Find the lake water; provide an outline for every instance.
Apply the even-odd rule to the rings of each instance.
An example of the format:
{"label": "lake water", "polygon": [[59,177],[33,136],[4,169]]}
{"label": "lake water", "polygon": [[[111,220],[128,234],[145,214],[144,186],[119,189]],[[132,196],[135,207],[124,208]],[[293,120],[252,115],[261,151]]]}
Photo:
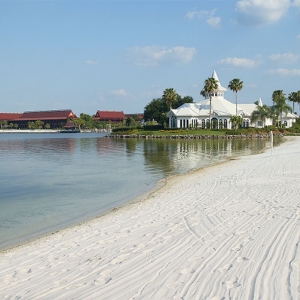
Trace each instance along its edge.
{"label": "lake water", "polygon": [[160,180],[169,176],[183,174],[193,169],[204,167],[220,162],[231,156],[249,155],[254,154],[270,146],[270,141],[262,139],[236,140],[214,140],[124,139],[105,138],[104,134],[96,133],[60,134],[56,133],[46,134],[0,134],[0,250],[25,241],[38,235],[48,233],[96,216],[129,201],[138,195],[148,191]]}

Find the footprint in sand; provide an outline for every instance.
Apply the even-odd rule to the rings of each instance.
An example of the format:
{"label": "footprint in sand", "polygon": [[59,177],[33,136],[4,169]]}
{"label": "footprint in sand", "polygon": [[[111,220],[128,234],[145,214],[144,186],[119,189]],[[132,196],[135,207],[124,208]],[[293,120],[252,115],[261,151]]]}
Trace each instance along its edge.
{"label": "footprint in sand", "polygon": [[106,284],[113,279],[110,277],[101,277],[94,280],[94,282],[95,285],[102,285]]}
{"label": "footprint in sand", "polygon": [[194,273],[196,271],[194,269],[186,268],[183,269],[179,272],[183,275],[186,275]]}
{"label": "footprint in sand", "polygon": [[228,271],[234,266],[231,264],[227,264],[222,267],[218,269],[221,273],[227,271]]}
{"label": "footprint in sand", "polygon": [[229,289],[236,288],[242,285],[237,282],[238,278],[234,278],[231,280],[223,282],[226,284],[228,290]]}
{"label": "footprint in sand", "polygon": [[238,262],[236,263],[239,263],[249,260],[245,257],[238,257],[236,261]]}
{"label": "footprint in sand", "polygon": [[244,245],[240,244],[230,249],[233,251],[239,251],[244,247],[242,246]]}

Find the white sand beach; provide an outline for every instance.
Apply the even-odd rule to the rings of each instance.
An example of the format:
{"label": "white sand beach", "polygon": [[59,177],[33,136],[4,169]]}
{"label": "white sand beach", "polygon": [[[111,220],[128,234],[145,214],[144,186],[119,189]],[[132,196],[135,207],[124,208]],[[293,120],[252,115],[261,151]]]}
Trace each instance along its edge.
{"label": "white sand beach", "polygon": [[292,137],[280,146],[257,155],[243,157],[212,167],[168,180],[165,186],[141,200],[91,221],[61,231],[28,244],[0,254],[0,299],[7,299],[169,299],[250,299],[277,300],[292,299],[300,299],[300,198],[300,137]]}

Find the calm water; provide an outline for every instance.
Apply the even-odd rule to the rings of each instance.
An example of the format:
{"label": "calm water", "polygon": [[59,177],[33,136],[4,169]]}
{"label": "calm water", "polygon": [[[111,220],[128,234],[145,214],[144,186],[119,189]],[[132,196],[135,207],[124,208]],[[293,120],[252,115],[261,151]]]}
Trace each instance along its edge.
{"label": "calm water", "polygon": [[250,155],[270,146],[270,140],[170,140],[118,139],[106,138],[101,134],[49,134],[0,134],[0,250],[21,242],[40,234],[47,233],[98,215],[116,206],[120,205],[153,187],[160,179],[173,175],[183,174],[193,169],[207,166],[219,162],[229,156]]}

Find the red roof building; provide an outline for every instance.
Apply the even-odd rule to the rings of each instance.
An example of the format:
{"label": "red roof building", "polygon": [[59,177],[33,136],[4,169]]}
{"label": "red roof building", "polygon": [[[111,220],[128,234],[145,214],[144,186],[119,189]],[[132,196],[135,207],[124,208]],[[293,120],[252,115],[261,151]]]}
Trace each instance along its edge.
{"label": "red roof building", "polygon": [[70,110],[52,110],[48,111],[36,111],[24,112],[20,117],[12,122],[16,122],[19,126],[19,128],[27,128],[28,126],[28,122],[34,122],[38,120],[43,121],[45,125],[46,124],[50,124],[50,128],[60,128],[65,125],[68,119],[72,118],[76,118],[76,115]]}
{"label": "red roof building", "polygon": [[99,121],[110,122],[114,123],[121,122],[124,120],[125,116],[123,112],[124,111],[102,111],[98,110],[94,118],[94,119]]}
{"label": "red roof building", "polygon": [[0,113],[0,121],[9,121],[17,119],[23,114],[21,113]]}

